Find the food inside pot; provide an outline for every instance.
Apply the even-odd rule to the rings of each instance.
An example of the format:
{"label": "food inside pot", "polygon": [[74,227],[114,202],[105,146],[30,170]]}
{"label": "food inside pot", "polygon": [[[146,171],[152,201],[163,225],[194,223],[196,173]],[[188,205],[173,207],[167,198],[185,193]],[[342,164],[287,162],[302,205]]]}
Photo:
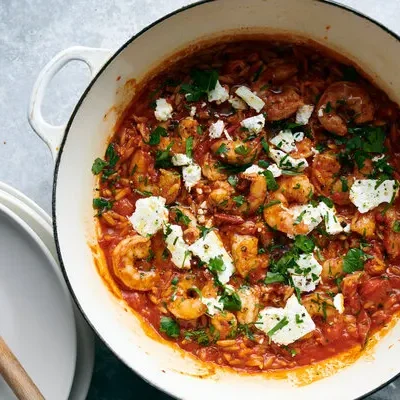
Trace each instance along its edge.
{"label": "food inside pot", "polygon": [[100,227],[98,242],[105,254],[109,270],[127,303],[161,336],[205,361],[249,371],[290,369],[325,359],[365,344],[372,334],[388,324],[400,306],[400,213],[398,196],[399,146],[397,127],[399,109],[387,96],[350,64],[345,64],[318,48],[308,44],[256,40],[220,45],[192,54],[152,78],[139,91],[107,147],[104,156],[95,160],[92,170],[97,177],[98,196],[92,201]]}

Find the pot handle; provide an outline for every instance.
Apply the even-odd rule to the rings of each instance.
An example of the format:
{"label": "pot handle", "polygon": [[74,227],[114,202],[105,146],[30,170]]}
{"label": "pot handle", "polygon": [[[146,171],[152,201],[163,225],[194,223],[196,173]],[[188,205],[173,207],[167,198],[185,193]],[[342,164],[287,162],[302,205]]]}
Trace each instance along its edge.
{"label": "pot handle", "polygon": [[46,65],[39,74],[33,87],[29,105],[28,116],[28,120],[32,128],[36,133],[47,145],[50,149],[54,160],[56,159],[64,134],[67,124],[55,126],[46,122],[42,115],[42,104],[47,87],[52,79],[65,65],[74,60],[82,61],[88,65],[92,79],[96,75],[109,57],[114,53],[110,50],[101,48],[94,48],[78,46],[74,46],[66,49],[60,52],[52,59]]}

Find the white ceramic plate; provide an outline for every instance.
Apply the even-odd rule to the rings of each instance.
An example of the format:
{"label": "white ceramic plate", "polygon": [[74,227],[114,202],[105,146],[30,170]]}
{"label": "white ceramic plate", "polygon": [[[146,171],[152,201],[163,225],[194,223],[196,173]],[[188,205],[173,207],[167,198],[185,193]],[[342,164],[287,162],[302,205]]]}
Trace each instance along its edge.
{"label": "white ceramic plate", "polygon": [[[74,375],[76,362],[76,329],[72,306],[66,286],[61,284],[58,275],[54,272],[57,267],[50,252],[32,229],[21,219],[4,205],[0,204],[0,333],[21,362],[41,391],[46,399],[54,400],[68,399]],[[10,391],[4,381],[0,381],[0,399],[10,398]]]}
{"label": "white ceramic plate", "polygon": [[[27,223],[33,229],[53,255],[56,257],[56,252],[53,235],[52,234],[51,219],[46,212],[30,199],[20,192],[4,183],[0,182],[0,203],[5,205]],[[71,400],[82,400],[86,399],[91,380],[94,362],[94,340],[93,333],[74,304],[73,305],[76,325],[77,341],[77,356],[75,374],[69,398]],[[57,264],[56,274],[60,276],[61,281],[63,282],[62,274],[60,273]]]}

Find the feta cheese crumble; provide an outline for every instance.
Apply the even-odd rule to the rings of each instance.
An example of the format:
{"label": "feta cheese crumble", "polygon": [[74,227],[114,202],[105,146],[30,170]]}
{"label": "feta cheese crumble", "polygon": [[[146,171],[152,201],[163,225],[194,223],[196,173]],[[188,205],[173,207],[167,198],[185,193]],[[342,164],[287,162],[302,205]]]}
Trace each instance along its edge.
{"label": "feta cheese crumble", "polygon": [[208,93],[208,101],[211,102],[215,101],[217,104],[221,104],[229,99],[229,94],[228,90],[223,87],[220,83],[221,82],[217,81],[216,84],[215,88]]}
{"label": "feta cheese crumble", "polygon": [[304,138],[304,132],[297,132],[293,134],[294,140],[297,142],[301,142]]}
{"label": "feta cheese crumble", "polygon": [[304,169],[308,167],[308,163],[306,159],[302,158],[296,159],[287,154],[280,150],[270,149],[269,154],[270,156],[281,169],[294,169],[299,171],[303,171]]}
{"label": "feta cheese crumble", "polygon": [[304,306],[299,303],[294,293],[287,301],[285,308],[266,307],[259,313],[257,322],[254,325],[268,335],[272,341],[280,345],[287,345],[294,342],[309,333],[315,330],[315,324]]}
{"label": "feta cheese crumble", "polygon": [[[266,170],[262,168],[255,164],[253,164],[244,171],[243,172],[244,175],[250,175],[263,173]],[[275,164],[270,164],[266,169],[272,173],[273,177],[278,177],[282,175],[282,170]]]}
{"label": "feta cheese crumble", "polygon": [[247,129],[251,132],[256,134],[260,132],[264,127],[265,123],[265,117],[261,114],[259,114],[259,115],[248,118],[241,121],[240,124],[243,127]]}
{"label": "feta cheese crumble", "polygon": [[333,304],[339,314],[342,314],[344,311],[344,297],[342,293],[339,293],[335,295],[333,299]]}
{"label": "feta cheese crumble", "polygon": [[297,267],[288,269],[288,271],[291,275],[294,285],[302,292],[307,292],[314,291],[321,280],[322,267],[315,258],[313,254],[309,253],[310,254],[301,254],[296,261]]}
{"label": "feta cheese crumble", "polygon": [[223,311],[224,305],[220,301],[221,296],[219,296],[216,298],[201,297],[201,300],[204,305],[206,305],[207,309],[207,313],[211,316],[213,316]]}
{"label": "feta cheese crumble", "polygon": [[157,120],[160,121],[166,121],[172,117],[172,115],[173,107],[163,98],[161,98],[156,100],[156,108],[154,113]]}
{"label": "feta cheese crumble", "polygon": [[279,133],[269,141],[276,147],[286,153],[289,153],[297,149],[294,136],[291,131],[292,130],[284,130],[279,132]]}
{"label": "feta cheese crumble", "polygon": [[243,100],[238,97],[234,96],[231,96],[228,101],[232,106],[234,109],[239,110],[245,110],[247,109],[247,105]]}
{"label": "feta cheese crumble", "polygon": [[214,123],[211,124],[209,130],[209,137],[215,139],[215,138],[219,138],[221,137],[223,132],[224,132],[224,122],[221,120],[219,120]]}
{"label": "feta cheese crumble", "polygon": [[263,108],[265,104],[264,101],[255,94],[248,88],[244,86],[240,86],[235,92],[238,96],[242,98],[250,107],[256,110],[256,112],[260,112],[262,108]]}
{"label": "feta cheese crumble", "polygon": [[132,224],[134,229],[141,235],[145,237],[154,234],[162,228],[163,224],[168,221],[168,209],[165,207],[166,199],[162,197],[153,196],[136,200],[136,208],[133,214],[128,218]]}
{"label": "feta cheese crumble", "polygon": [[365,213],[373,209],[382,203],[390,203],[397,193],[397,184],[395,180],[386,180],[381,183],[377,180],[369,179],[363,180],[356,180],[351,187],[350,192],[350,199],[355,206],[356,206],[360,213]]}
{"label": "feta cheese crumble", "polygon": [[193,117],[195,116],[197,110],[195,106],[192,106],[190,112],[190,116]]}
{"label": "feta cheese crumble", "polygon": [[190,246],[189,245],[189,250],[195,255],[200,258],[200,260],[207,264],[209,263],[211,259],[221,257],[224,265],[224,269],[217,272],[218,278],[222,284],[226,284],[229,280],[235,269],[232,258],[225,249],[222,242],[215,232],[211,231],[212,232],[207,233],[204,237],[199,239]]}
{"label": "feta cheese crumble", "polygon": [[186,166],[191,164],[192,163],[192,159],[185,154],[181,153],[176,153],[178,154],[173,155],[171,161],[174,166]]}
{"label": "feta cheese crumble", "polygon": [[165,240],[167,247],[171,254],[171,259],[174,264],[179,268],[190,268],[191,254],[189,250],[189,246],[185,242],[183,238],[183,231],[180,225],[164,225],[164,233],[168,236],[166,236]]}
{"label": "feta cheese crumble", "polygon": [[183,167],[182,170],[182,174],[185,185],[185,186],[190,193],[191,188],[194,186],[201,180],[201,167],[198,165],[194,163],[191,164]]}
{"label": "feta cheese crumble", "polygon": [[314,108],[314,106],[312,105],[303,105],[299,107],[296,114],[296,118],[295,122],[298,124],[305,125],[307,124],[313,112]]}

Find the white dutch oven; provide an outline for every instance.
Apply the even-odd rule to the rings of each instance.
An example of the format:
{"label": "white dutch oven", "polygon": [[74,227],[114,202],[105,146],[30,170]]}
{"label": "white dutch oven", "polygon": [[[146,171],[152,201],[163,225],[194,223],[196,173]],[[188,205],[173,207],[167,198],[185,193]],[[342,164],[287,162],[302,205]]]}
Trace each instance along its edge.
{"label": "white dutch oven", "polygon": [[[400,63],[400,39],[384,27],[354,11],[335,4],[314,0],[220,0],[201,2],[182,9],[158,21],[131,39],[113,55],[108,50],[74,47],[59,54],[44,68],[35,85],[30,106],[29,119],[33,128],[47,144],[57,159],[54,180],[53,205],[54,231],[65,276],[77,303],[89,322],[106,344],[130,367],[153,385],[179,398],[192,399],[243,398],[310,399],[322,396],[326,399],[354,399],[369,393],[393,379],[400,371],[400,323],[381,339],[370,357],[362,357],[353,364],[328,377],[300,387],[295,387],[286,379],[271,379],[258,375],[244,375],[218,370],[214,373],[188,356],[183,356],[180,351],[147,337],[136,317],[126,310],[126,306],[112,295],[97,272],[88,242],[94,237],[94,228],[92,204],[94,180],[91,170],[92,160],[104,154],[107,139],[118,116],[118,107],[111,108],[120,102],[125,82],[132,78],[140,79],[161,60],[202,37],[240,30],[245,32],[260,31],[292,33],[310,38],[336,50],[357,62],[396,102],[400,102],[400,75],[398,71]],[[77,59],[89,64],[93,79],[75,109],[67,126],[51,126],[43,120],[40,110],[45,88],[52,77],[68,62]]]}

